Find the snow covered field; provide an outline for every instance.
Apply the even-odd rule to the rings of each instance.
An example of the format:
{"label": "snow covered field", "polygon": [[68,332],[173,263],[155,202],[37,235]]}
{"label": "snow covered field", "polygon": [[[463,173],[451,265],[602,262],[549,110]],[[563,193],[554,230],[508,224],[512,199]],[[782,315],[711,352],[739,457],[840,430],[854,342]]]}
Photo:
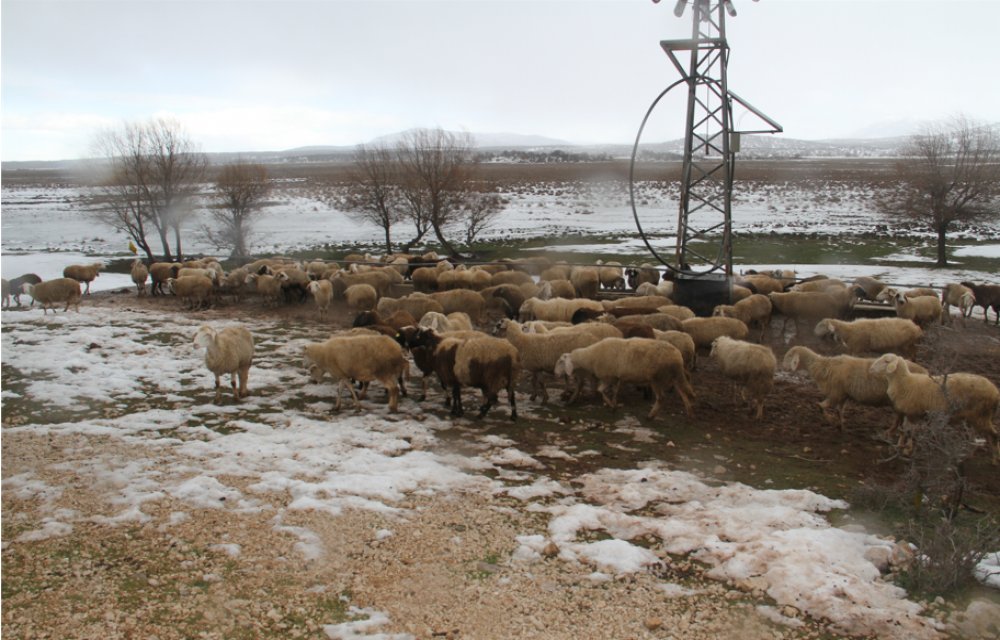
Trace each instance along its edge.
{"label": "snow covered field", "polygon": [[[635,469],[606,469],[569,478],[554,478],[539,459],[517,448],[517,442],[486,434],[459,420],[473,454],[460,455],[442,444],[439,433],[455,426],[405,399],[398,415],[388,415],[380,402],[366,401],[364,413],[344,412],[330,419],[332,384],[308,384],[298,362],[303,343],[327,335],[318,328],[258,319],[245,321],[256,337],[258,356],[250,377],[251,397],[241,404],[212,405],[211,378],[190,340],[200,321],[182,313],[157,313],[84,304],[81,312],[44,316],[39,309],[4,313],[0,361],[18,380],[2,389],[4,412],[22,419],[4,426],[5,447],[29,435],[109,440],[142,455],[117,455],[82,446],[65,465],[103,497],[97,513],[61,508],[57,499],[70,489],[59,469],[41,468],[3,476],[4,491],[37,506],[41,525],[3,540],[4,549],[70,535],[85,523],[119,527],[147,523],[168,527],[206,510],[269,515],[272,531],[291,538],[300,557],[316,560],[331,552],[314,530],[287,522],[295,512],[323,513],[335,519],[348,510],[368,510],[398,519],[400,528],[420,515],[404,506],[408,497],[472,494],[515,499],[521,511],[545,516],[545,531],[525,531],[509,542],[517,549],[509,562],[527,568],[544,561],[554,543],[559,561],[584,569],[595,583],[649,571],[663,560],[638,539],[654,539],[666,553],[689,556],[707,565],[711,577],[769,597],[778,608],[758,607],[760,617],[792,628],[798,621],[779,613],[784,606],[827,621],[836,632],[888,638],[937,637],[942,625],[880,574],[891,557],[910,550],[858,527],[834,527],[826,515],[849,505],[808,490],[767,490],[673,469],[653,459]],[[2,269],[5,279],[31,271],[47,278],[60,276],[65,265],[123,256],[128,239],[88,219],[76,188],[22,189],[2,187]],[[485,235],[493,240],[511,240],[577,234],[601,239],[558,250],[642,252],[622,185],[599,183],[587,185],[541,184],[511,194],[507,211]],[[873,213],[865,191],[831,184],[803,188],[790,184],[740,190],[733,223],[740,232],[864,234],[890,222]],[[317,201],[306,192],[283,188],[257,226],[257,251],[281,253],[320,245],[377,244],[381,233]],[[802,277],[821,271],[835,277],[868,273],[900,284],[939,284],[962,279],[996,281],[999,244],[978,244],[956,250],[954,255],[997,258],[996,271],[940,270],[895,266],[754,264],[743,268],[795,268]],[[665,211],[674,211],[670,194],[642,192],[644,228],[655,230]],[[187,505],[164,522],[153,521],[152,506],[168,498]],[[97,291],[132,286],[126,275],[104,274],[92,284]],[[544,453],[550,459],[575,459],[589,453],[553,443]],[[967,241],[1000,239],[1000,222],[964,236]],[[690,595],[681,584],[662,582],[663,597],[684,598]],[[185,239],[187,252],[214,253],[193,232]],[[328,637],[350,637],[363,629],[330,625]],[[981,579],[996,584],[995,557],[982,565]],[[227,553],[238,559],[241,549],[219,538]],[[636,443],[664,435],[636,430]],[[364,610],[370,621],[385,621],[378,611]],[[533,405],[521,405],[522,417],[532,418]]]}
{"label": "snow covered field", "polygon": [[[247,322],[256,336],[259,355],[250,377],[251,397],[242,404],[211,405],[211,377],[190,341],[198,322],[182,314],[150,314],[86,306],[80,312],[44,317],[39,310],[5,314],[2,347],[3,366],[16,367],[24,382],[3,390],[4,406],[14,407],[24,423],[4,428],[7,446],[21,434],[106,438],[145,453],[141,459],[111,455],[91,456],[84,447],[72,463],[76,480],[97,487],[106,501],[98,514],[57,508],[57,499],[68,487],[46,481],[50,470],[43,468],[3,477],[4,492],[37,504],[44,524],[3,542],[5,548],[69,534],[83,521],[119,526],[149,522],[149,505],[168,496],[187,505],[188,511],[223,509],[237,513],[269,513],[275,530],[297,539],[296,548],[304,558],[319,558],[328,552],[314,531],[284,524],[288,513],[307,509],[337,517],[346,509],[366,509],[403,518],[418,517],[399,505],[410,495],[468,492],[516,497],[524,509],[548,515],[546,533],[523,532],[511,563],[539,563],[547,543],[556,543],[561,561],[591,567],[593,581],[647,570],[661,559],[634,539],[652,535],[670,554],[688,554],[711,567],[710,576],[764,592],[776,602],[828,621],[839,631],[889,638],[934,637],[939,623],[925,616],[903,591],[882,579],[878,568],[897,552],[894,543],[856,528],[833,528],[823,514],[848,505],[805,490],[763,490],[670,469],[654,461],[633,470],[606,470],[558,482],[544,473],[542,464],[505,439],[468,432],[475,455],[458,456],[442,448],[435,433],[448,425],[411,401],[403,401],[399,415],[388,416],[382,403],[368,400],[365,414],[342,413],[330,424],[330,384],[309,384],[297,365],[301,346],[321,332],[289,329],[272,322]],[[548,449],[549,457],[586,455],[581,450]],[[610,538],[593,542],[590,531],[606,531]],[[271,498],[285,493],[292,499],[286,505]],[[173,521],[189,517],[185,512],[174,512]],[[665,582],[665,592],[679,588]]]}
{"label": "snow covered field", "polygon": [[[2,187],[2,272],[7,279],[31,270],[46,279],[60,275],[64,264],[126,256],[128,237],[92,220],[83,201],[86,191],[72,186],[26,187]],[[625,185],[619,181],[538,183],[521,186],[505,195],[509,200],[501,216],[483,233],[482,240],[511,241],[570,235],[591,236],[601,240],[551,248],[563,251],[621,253],[640,256],[647,254],[636,228]],[[873,209],[870,191],[856,184],[814,181],[777,184],[739,183],[734,194],[733,230],[738,234],[870,234],[879,229],[899,229],[899,225]],[[256,227],[254,250],[260,253],[282,253],[331,245],[345,249],[354,244],[377,245],[381,240],[381,230],[364,224],[318,200],[308,189],[292,183],[275,191],[274,204],[266,209]],[[657,247],[668,245],[675,226],[676,188],[658,189],[647,183],[637,184],[638,209],[643,230],[657,236]],[[197,216],[185,226],[185,251],[196,254],[218,253],[197,230],[203,221]],[[951,236],[956,243],[1000,239],[1000,222],[994,221]],[[954,249],[954,257],[979,256],[998,258],[996,271],[1000,271],[999,245],[971,245]],[[937,278],[991,280],[991,272],[962,272],[960,268],[954,273],[934,272]],[[130,284],[126,278],[104,275],[92,285],[98,291]],[[410,237],[411,230],[403,226],[393,232],[398,240]],[[930,234],[918,229],[907,229],[906,236],[929,238]],[[915,255],[897,255],[898,260],[913,261]],[[802,275],[810,275],[810,267],[804,266]],[[758,268],[762,265],[746,264],[742,268]]]}

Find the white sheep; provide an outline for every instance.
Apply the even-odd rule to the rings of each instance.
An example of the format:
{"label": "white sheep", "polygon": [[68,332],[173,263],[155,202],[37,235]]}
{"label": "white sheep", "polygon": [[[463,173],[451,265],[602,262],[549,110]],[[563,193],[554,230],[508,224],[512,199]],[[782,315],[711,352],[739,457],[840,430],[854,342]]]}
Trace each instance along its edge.
{"label": "white sheep", "polygon": [[732,339],[726,336],[721,336],[713,341],[710,355],[718,361],[721,373],[742,388],[742,395],[749,404],[752,415],[759,421],[763,418],[765,397],[771,391],[776,367],[776,359],[770,347]]}
{"label": "white sheep", "polygon": [[443,313],[444,309],[440,303],[428,296],[419,293],[415,293],[402,298],[381,298],[376,306],[378,313],[384,316],[390,316],[399,311],[405,311],[411,315],[417,320],[423,317],[427,312],[434,312]]}
{"label": "white sheep", "polygon": [[441,305],[442,311],[445,315],[455,312],[462,312],[467,314],[473,323],[480,323],[486,306],[486,302],[482,295],[476,291],[460,288],[431,294],[430,297]]}
{"label": "white sheep", "polygon": [[719,305],[714,308],[713,315],[717,316],[735,318],[741,321],[749,327],[756,324],[760,329],[758,341],[762,340],[770,323],[773,306],[769,298],[761,294],[753,294],[731,305]]}
{"label": "white sheep", "polygon": [[601,312],[605,309],[599,301],[587,299],[574,299],[554,298],[550,300],[543,300],[536,298],[526,300],[519,311],[519,321],[536,320],[557,321],[566,322],[571,321],[574,313],[580,309],[589,309]]}
{"label": "white sheep", "polygon": [[167,283],[171,292],[180,298],[182,302],[186,302],[189,308],[196,309],[210,306],[214,290],[213,282],[209,277],[202,275],[195,275],[168,279]]}
{"label": "white sheep", "polygon": [[917,325],[923,326],[939,320],[942,312],[940,302],[936,295],[923,295],[911,297],[903,292],[895,292],[891,299],[894,305],[898,318],[903,318],[914,321]]}
{"label": "white sheep", "polygon": [[146,289],[146,281],[149,276],[149,270],[142,260],[137,258],[132,262],[130,273],[131,279],[137,288],[137,295],[141,296],[145,295]]}
{"label": "white sheep", "polygon": [[601,280],[599,270],[595,267],[576,266],[570,271],[570,280],[575,290],[578,297],[584,298],[595,299],[600,289]]}
{"label": "white sheep", "polygon": [[327,280],[313,280],[307,287],[309,292],[313,297],[316,303],[317,309],[320,314],[326,313],[332,299],[333,293],[332,284]]}
{"label": "white sheep", "polygon": [[608,300],[602,301],[604,308],[609,311],[619,309],[645,310],[650,311],[658,309],[665,306],[674,306],[672,301],[667,297],[659,295],[642,295],[636,294],[636,296],[620,298],[616,300]]}
{"label": "white sheep", "polygon": [[835,292],[844,290],[847,286],[842,280],[821,275],[804,280],[791,287],[790,291],[795,292]]}
{"label": "white sheep", "polygon": [[685,367],[689,372],[694,370],[697,365],[697,351],[695,343],[690,335],[682,331],[672,330],[662,331],[654,329],[655,339],[664,341],[672,345],[679,350],[684,361]]}
{"label": "white sheep", "polygon": [[[670,344],[655,339],[633,338],[607,338],[587,347],[576,349],[560,357],[554,369],[556,376],[574,376],[578,370],[585,371],[599,380],[599,390],[606,404],[616,408],[618,391],[622,382],[650,386],[656,399],[648,416],[651,420],[659,414],[666,392],[672,387],[681,399],[688,417],[693,415],[691,400],[695,394],[689,383],[682,356],[678,350]],[[613,394],[607,395],[610,387]]]}
{"label": "white sheep", "polygon": [[348,287],[357,284],[368,284],[375,288],[378,293],[379,298],[389,295],[395,276],[399,275],[395,269],[371,271],[361,273],[346,273],[342,271],[338,271],[329,278],[334,287],[334,294],[336,298],[342,296]]}
{"label": "white sheep", "polygon": [[75,279],[64,277],[41,282],[36,284],[26,283],[22,285],[21,292],[30,295],[33,299],[41,304],[43,309],[43,315],[47,315],[47,309],[54,308],[55,304],[65,303],[64,311],[68,311],[69,307],[74,306],[78,313],[81,299],[81,291],[79,281]]}
{"label": "white sheep", "polygon": [[674,294],[674,282],[665,280],[657,284],[649,282],[642,282],[635,290],[636,296],[661,296],[669,299]]}
{"label": "white sheep", "polygon": [[735,339],[741,340],[746,338],[749,332],[746,324],[736,318],[716,317],[702,318],[696,317],[682,321],[681,330],[690,335],[698,348],[709,348],[716,339],[722,336],[726,336]]}
{"label": "white sheep", "polygon": [[910,320],[901,318],[878,318],[876,319],[858,319],[850,322],[833,319],[825,319],[819,322],[814,331],[817,336],[822,337],[829,335],[844,345],[850,354],[878,353],[895,352],[911,357],[915,356],[916,344],[923,335],[922,329]]}
{"label": "white sheep", "polygon": [[854,291],[846,288],[835,288],[824,292],[813,291],[803,292],[799,291],[781,292],[775,292],[768,294],[774,309],[782,314],[783,318],[781,331],[783,336],[788,320],[793,320],[796,327],[796,336],[800,335],[802,322],[812,325],[825,318],[840,318],[853,306],[856,299]]}
{"label": "white sheep", "polygon": [[100,271],[104,267],[103,263],[98,262],[86,265],[70,265],[64,268],[63,275],[66,278],[71,278],[79,282],[87,284],[83,295],[88,295],[91,282],[98,276]]}
{"label": "white sheep", "polygon": [[[783,361],[783,368],[789,371],[806,371],[824,397],[819,404],[825,418],[831,420],[830,411],[835,410],[839,419],[840,431],[844,429],[845,412],[849,401],[868,406],[882,406],[891,404],[887,394],[887,382],[884,376],[874,375],[870,370],[876,358],[863,358],[849,355],[821,356],[805,346],[793,346],[786,354]],[[908,369],[915,373],[927,373],[924,368],[907,360]],[[894,429],[901,420],[900,416]]]}
{"label": "white sheep", "polygon": [[493,274],[491,281],[491,288],[505,284],[517,286],[528,283],[534,283],[530,275],[522,271],[510,270],[505,270]]}
{"label": "white sheep", "polygon": [[1000,390],[988,379],[977,374],[957,373],[934,377],[910,371],[905,360],[894,354],[884,354],[871,365],[870,370],[873,374],[884,376],[888,383],[887,394],[896,412],[911,420],[924,417],[931,413],[949,414],[951,419],[964,421],[987,438],[993,464],[1000,462],[1000,440],[993,421],[1000,403]]}
{"label": "white sheep", "polygon": [[406,373],[409,366],[400,346],[394,339],[384,335],[355,334],[332,337],[324,342],[307,344],[304,349],[303,365],[315,383],[320,383],[328,373],[337,383],[335,410],[341,410],[341,390],[346,387],[349,391],[357,409],[361,408],[359,395],[355,392],[351,380],[366,383],[377,380],[387,389],[389,396],[389,411],[397,412],[400,389],[399,381]]}
{"label": "white sheep", "polygon": [[969,287],[956,283],[948,283],[943,292],[941,302],[942,310],[941,323],[952,322],[950,310],[950,306],[955,306],[959,308],[961,321],[963,326],[965,325],[965,319],[971,315],[972,310],[976,303],[976,298],[974,293]]}
{"label": "white sheep", "polygon": [[438,333],[454,331],[469,331],[473,330],[472,324],[471,320],[467,314],[460,312],[453,312],[447,315],[436,312],[427,312],[419,321],[418,326],[431,329]]}
{"label": "white sheep", "polygon": [[445,291],[453,289],[467,289],[476,291],[484,289],[490,286],[492,282],[492,275],[488,272],[478,268],[471,269],[465,268],[463,264],[458,268],[451,270],[446,270],[438,274],[437,285],[439,291]]}
{"label": "white sheep", "polygon": [[378,301],[378,292],[374,287],[368,284],[355,284],[348,287],[344,293],[345,299],[348,307],[355,311],[370,311],[375,309]]}
{"label": "white sheep", "polygon": [[219,284],[218,294],[221,296],[225,294],[232,295],[236,301],[242,300],[242,295],[246,287],[246,279],[250,272],[244,267],[239,267],[225,274]]}
{"label": "white sheep", "polygon": [[177,272],[175,277],[202,276],[209,278],[214,284],[218,284],[220,280],[219,272],[211,268],[195,267],[190,267],[182,266]]}
{"label": "white sheep", "polygon": [[221,376],[229,374],[234,397],[237,401],[248,395],[247,385],[249,370],[252,364],[254,353],[254,343],[251,333],[242,325],[225,327],[219,331],[208,325],[203,325],[197,330],[193,341],[196,346],[205,347],[205,364],[215,377],[215,402],[219,403],[221,399]]}
{"label": "white sheep", "polygon": [[873,301],[877,300],[882,291],[886,289],[888,285],[873,277],[862,276],[857,278],[852,282],[852,286],[862,291],[865,299]]}
{"label": "white sheep", "polygon": [[785,289],[781,281],[769,275],[757,273],[741,276],[735,279],[736,284],[749,288],[754,292],[765,295],[775,292],[781,292]]}
{"label": "white sheep", "polygon": [[251,273],[246,276],[245,284],[253,286],[261,297],[265,304],[279,304],[281,293],[281,283],[276,277],[266,274],[261,274]]}
{"label": "white sheep", "polygon": [[657,307],[657,312],[671,316],[681,321],[696,317],[696,315],[693,310],[688,307],[680,305],[664,305],[666,306]]}
{"label": "white sheep", "polygon": [[599,277],[601,285],[604,289],[617,290],[625,290],[626,283],[622,266],[619,262],[611,261],[605,263],[599,260],[597,261]]}
{"label": "white sheep", "polygon": [[530,401],[540,395],[543,403],[548,402],[548,393],[541,376],[552,373],[556,363],[562,355],[575,349],[591,345],[603,339],[589,332],[573,330],[565,331],[553,331],[545,333],[526,333],[521,325],[513,321],[505,319],[500,321],[499,332],[505,338],[516,348],[519,355],[522,370],[532,374]]}
{"label": "white sheep", "polygon": [[567,279],[555,279],[553,280],[541,280],[540,285],[536,294],[528,297],[536,297],[541,300],[550,300],[555,298],[570,299],[575,299],[577,296],[576,290],[571,281]]}

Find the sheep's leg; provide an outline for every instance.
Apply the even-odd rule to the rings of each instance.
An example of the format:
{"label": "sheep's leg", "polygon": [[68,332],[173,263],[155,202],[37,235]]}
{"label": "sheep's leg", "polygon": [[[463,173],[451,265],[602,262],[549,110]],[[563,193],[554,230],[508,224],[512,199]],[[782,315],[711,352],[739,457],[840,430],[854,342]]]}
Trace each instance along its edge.
{"label": "sheep's leg", "polygon": [[219,374],[215,374],[215,403],[217,404],[221,402],[221,377]]}
{"label": "sheep's leg", "polygon": [[455,417],[461,417],[464,413],[462,405],[460,384],[456,384],[452,385],[451,402],[451,415]]}
{"label": "sheep's leg", "polygon": [[239,397],[245,397],[248,395],[248,391],[247,387],[249,370],[249,365],[239,369]]}
{"label": "sheep's leg", "polygon": [[600,394],[604,400],[605,404],[611,408],[616,408],[616,401],[614,397],[609,397],[607,392],[608,390],[608,385],[602,380],[598,385],[598,390]]}
{"label": "sheep's leg", "polygon": [[400,388],[394,380],[390,379],[385,383],[389,394],[389,399],[388,404],[390,412],[397,413]]}
{"label": "sheep's leg", "polygon": [[347,385],[352,397],[354,401],[354,408],[358,410],[362,409],[360,400],[365,397],[365,393],[367,389],[369,382],[363,383],[362,393],[359,397],[354,388],[353,385],[349,384]]}
{"label": "sheep's leg", "polygon": [[[685,412],[688,417],[693,417],[693,408],[689,396],[688,391],[684,389],[684,385],[678,382],[674,386],[675,391],[680,398],[685,409]],[[688,383],[688,388],[691,388]]]}
{"label": "sheep's leg", "polygon": [[[511,408],[511,413],[510,418],[513,422],[517,420],[516,397],[513,380],[510,380],[506,390],[507,391],[508,401]],[[547,396],[545,400],[547,403]]]}
{"label": "sheep's leg", "polygon": [[484,389],[482,390],[484,403],[480,408],[478,415],[479,419],[483,419],[491,407],[498,402],[497,394],[488,392]]}
{"label": "sheep's leg", "polygon": [[235,401],[240,401],[240,396],[238,384],[238,375],[235,371],[230,374],[230,381]]}
{"label": "sheep's leg", "polygon": [[660,413],[663,393],[659,385],[652,385],[652,390],[654,397],[654,402],[650,412],[647,416],[648,419],[653,419]]}
{"label": "sheep's leg", "polygon": [[[366,399],[368,387],[370,383],[368,382],[361,382],[359,386],[360,386],[360,393],[354,398]],[[352,395],[354,395],[353,392],[353,385],[352,388]]]}
{"label": "sheep's leg", "polygon": [[759,421],[763,419],[764,413],[764,398],[760,397],[752,400],[752,404],[756,404],[757,409],[755,419]]}

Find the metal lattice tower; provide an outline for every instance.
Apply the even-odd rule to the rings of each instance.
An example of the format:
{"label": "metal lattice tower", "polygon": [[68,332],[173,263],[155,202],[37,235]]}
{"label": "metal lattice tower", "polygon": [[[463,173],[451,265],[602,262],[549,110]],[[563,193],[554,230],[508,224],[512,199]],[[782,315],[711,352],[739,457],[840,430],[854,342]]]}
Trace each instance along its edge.
{"label": "metal lattice tower", "polygon": [[[680,274],[693,277],[714,273],[732,275],[731,202],[735,154],[739,147],[739,133],[777,133],[782,127],[731,92],[728,87],[727,67],[730,50],[726,38],[725,15],[736,16],[731,0],[678,0],[674,10],[676,16],[681,17],[687,5],[692,5],[692,34],[690,39],[660,41],[661,46],[681,76],[680,80],[669,87],[653,105],[675,86],[686,85],[688,95],[676,247],[673,268]],[[752,113],[767,124],[767,128],[753,131],[735,131],[733,124],[733,103]]]}

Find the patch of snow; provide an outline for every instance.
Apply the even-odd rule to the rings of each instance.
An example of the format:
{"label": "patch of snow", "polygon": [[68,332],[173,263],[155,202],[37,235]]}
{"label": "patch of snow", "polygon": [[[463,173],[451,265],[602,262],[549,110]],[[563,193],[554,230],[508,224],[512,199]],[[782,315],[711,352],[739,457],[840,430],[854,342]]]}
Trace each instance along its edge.
{"label": "patch of snow", "polygon": [[357,620],[331,625],[324,625],[323,629],[329,640],[413,640],[414,636],[407,634],[391,634],[376,632],[380,628],[390,623],[389,615],[371,608],[360,608],[353,606],[349,609],[348,614],[353,617],[360,617],[364,615],[364,619]]}

